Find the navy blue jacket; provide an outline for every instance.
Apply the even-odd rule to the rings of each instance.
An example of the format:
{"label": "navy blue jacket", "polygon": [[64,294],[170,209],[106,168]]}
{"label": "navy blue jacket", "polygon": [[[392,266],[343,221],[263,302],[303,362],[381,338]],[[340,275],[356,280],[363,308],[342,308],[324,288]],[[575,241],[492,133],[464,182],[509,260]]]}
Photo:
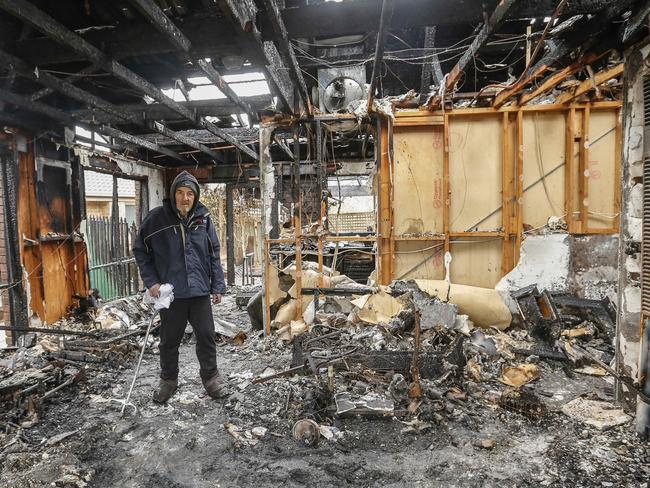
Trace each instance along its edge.
{"label": "navy blue jacket", "polygon": [[[133,248],[134,255],[142,278],[148,289],[155,284],[171,283],[174,287],[174,296],[179,299],[226,293],[226,288],[220,258],[220,246],[216,232],[206,207],[199,203],[196,194],[196,205],[186,219],[182,219],[170,200],[164,200],[163,206],[155,208],[146,216],[142,223]],[[171,185],[173,190],[180,185]],[[170,194],[174,199],[174,190]]]}

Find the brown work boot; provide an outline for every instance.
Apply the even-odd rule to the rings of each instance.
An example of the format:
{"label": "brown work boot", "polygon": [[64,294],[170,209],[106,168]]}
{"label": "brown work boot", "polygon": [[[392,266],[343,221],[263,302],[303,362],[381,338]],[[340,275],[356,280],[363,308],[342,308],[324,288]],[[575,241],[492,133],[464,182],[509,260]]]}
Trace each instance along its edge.
{"label": "brown work boot", "polygon": [[223,398],[228,395],[227,389],[227,385],[218,372],[208,380],[202,380],[204,386],[209,396],[215,399]]}
{"label": "brown work boot", "polygon": [[166,403],[176,391],[178,386],[178,380],[170,380],[160,379],[158,389],[154,391],[153,396],[153,400],[158,403]]}

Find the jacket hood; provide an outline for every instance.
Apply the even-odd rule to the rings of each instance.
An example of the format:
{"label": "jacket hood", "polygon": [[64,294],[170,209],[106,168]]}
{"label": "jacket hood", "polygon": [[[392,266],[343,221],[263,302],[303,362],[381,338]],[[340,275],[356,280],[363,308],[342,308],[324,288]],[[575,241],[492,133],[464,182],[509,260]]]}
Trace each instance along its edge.
{"label": "jacket hood", "polygon": [[183,171],[176,176],[171,185],[169,196],[169,200],[174,213],[178,215],[178,209],[176,206],[175,197],[175,193],[178,187],[186,186],[192,189],[195,194],[195,198],[193,206],[188,213],[188,215],[192,215],[197,207],[200,196],[200,187],[197,179],[187,171]]}

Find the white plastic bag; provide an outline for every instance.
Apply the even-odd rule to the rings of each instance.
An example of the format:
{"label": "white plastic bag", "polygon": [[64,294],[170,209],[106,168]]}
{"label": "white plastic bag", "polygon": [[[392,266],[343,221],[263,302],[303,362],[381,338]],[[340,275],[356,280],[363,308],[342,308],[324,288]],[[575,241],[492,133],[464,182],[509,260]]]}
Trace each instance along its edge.
{"label": "white plastic bag", "polygon": [[149,290],[146,291],[143,297],[143,302],[147,304],[153,304],[154,309],[157,310],[165,309],[169,308],[170,304],[174,300],[173,285],[166,283],[161,285],[159,291],[159,297],[154,297],[150,295]]}

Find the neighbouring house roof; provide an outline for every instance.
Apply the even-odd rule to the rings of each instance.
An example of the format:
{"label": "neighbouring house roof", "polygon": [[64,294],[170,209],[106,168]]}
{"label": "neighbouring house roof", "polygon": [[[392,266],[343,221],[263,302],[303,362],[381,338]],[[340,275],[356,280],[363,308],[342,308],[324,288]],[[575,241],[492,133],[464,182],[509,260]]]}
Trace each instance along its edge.
{"label": "neighbouring house roof", "polygon": [[[112,197],[113,191],[113,178],[111,175],[89,171],[85,171],[85,193],[87,198],[98,197]],[[126,179],[118,178],[118,197],[135,197],[135,181]]]}

